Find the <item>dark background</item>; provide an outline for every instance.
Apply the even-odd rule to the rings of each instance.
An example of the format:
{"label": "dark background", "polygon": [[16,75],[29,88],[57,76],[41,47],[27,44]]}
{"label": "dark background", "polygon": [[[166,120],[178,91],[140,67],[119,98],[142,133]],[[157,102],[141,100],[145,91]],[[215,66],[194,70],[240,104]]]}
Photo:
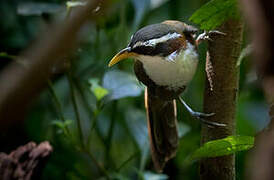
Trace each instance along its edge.
{"label": "dark background", "polygon": [[[89,153],[84,153],[78,150],[79,143],[79,137],[76,120],[70,95],[68,79],[63,70],[53,69],[54,73],[52,80],[54,90],[61,103],[63,114],[66,120],[71,120],[68,126],[71,135],[66,136],[56,121],[61,122],[60,117],[49,88],[45,88],[43,92],[33,102],[22,122],[14,125],[7,130],[0,133],[0,151],[9,152],[19,146],[31,141],[39,142],[47,140],[52,144],[54,151],[43,172],[42,179],[103,179],[104,175],[95,164],[98,163],[105,168],[108,174],[117,179],[135,179],[166,178],[166,176],[153,174],[153,166],[150,158],[149,151],[143,95],[143,87],[133,76],[133,60],[127,60],[112,68],[107,67],[109,60],[121,49],[126,46],[132,33],[141,27],[149,24],[156,23],[169,19],[180,20],[191,24],[188,20],[192,13],[205,3],[205,0],[172,0],[163,2],[157,7],[151,7],[149,0],[113,0],[110,7],[102,18],[95,23],[89,23],[82,28],[79,36],[81,40],[77,49],[64,59],[72,60],[68,67],[73,74],[77,104],[79,109],[85,143],[88,144]],[[17,56],[43,34],[44,29],[53,21],[58,22],[64,21],[66,13],[66,1],[28,1],[10,0],[8,1],[0,1],[0,51],[13,56]],[[267,109],[261,89],[258,84],[255,73],[249,58],[245,58],[241,64],[239,100],[237,110],[237,134],[244,135],[253,135],[267,125]],[[194,119],[179,105],[178,117],[181,135],[180,146],[176,158],[169,162],[163,173],[168,175],[172,179],[198,179],[198,166],[197,162],[187,166],[183,161],[200,145],[200,123]],[[206,44],[202,44],[199,48],[200,56],[200,62],[196,75],[183,95],[184,99],[192,108],[201,112],[202,108],[205,74],[204,68]],[[117,97],[115,101],[107,97],[99,102],[92,92],[89,81],[98,79],[100,85],[107,87],[111,86],[113,91],[124,94],[128,90],[128,96]],[[243,179],[246,160],[246,152],[239,152],[236,157],[237,179]],[[0,59],[0,70],[15,59],[2,53]],[[111,74],[113,85],[106,84],[102,80]],[[114,85],[119,83],[125,86],[121,90]],[[116,76],[112,76],[112,71],[116,71]]]}

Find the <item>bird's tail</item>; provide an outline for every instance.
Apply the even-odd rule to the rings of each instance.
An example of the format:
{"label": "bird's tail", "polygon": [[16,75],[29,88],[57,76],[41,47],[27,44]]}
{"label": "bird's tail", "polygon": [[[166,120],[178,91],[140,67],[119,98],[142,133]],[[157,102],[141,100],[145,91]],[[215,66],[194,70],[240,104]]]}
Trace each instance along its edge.
{"label": "bird's tail", "polygon": [[145,95],[145,105],[147,113],[147,120],[148,130],[150,138],[150,145],[152,157],[153,162],[156,170],[160,172],[162,171],[167,161],[175,156],[177,149],[179,141],[177,129],[177,120],[176,101],[174,100],[167,101],[163,100],[158,97],[152,95],[148,88],[146,88]]}

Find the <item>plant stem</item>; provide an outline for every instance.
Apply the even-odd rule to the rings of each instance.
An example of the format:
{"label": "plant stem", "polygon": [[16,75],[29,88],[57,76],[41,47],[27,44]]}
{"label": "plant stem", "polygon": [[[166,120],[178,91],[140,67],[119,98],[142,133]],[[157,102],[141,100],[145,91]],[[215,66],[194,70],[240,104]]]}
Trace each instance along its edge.
{"label": "plant stem", "polygon": [[[102,133],[99,132],[98,128],[96,128],[96,124],[98,117],[99,112],[95,112],[95,110],[92,110],[92,109],[89,104],[87,100],[87,98],[84,93],[80,83],[78,82],[80,81],[76,79],[78,78],[72,77],[73,78],[73,82],[75,85],[79,93],[81,99],[83,103],[83,107],[85,108],[88,113],[88,115],[90,119],[92,122],[90,130],[90,134],[88,138],[89,139],[90,139],[91,133],[93,129],[94,128],[105,148],[106,146],[105,141],[103,137]],[[93,118],[93,122],[92,120]]]}
{"label": "plant stem", "polygon": [[[113,133],[115,122],[116,113],[117,109],[117,102],[116,99],[113,103],[112,110],[111,120],[109,129],[105,142],[106,140],[106,149],[105,153],[106,157],[106,162],[112,162],[110,156],[111,146]],[[109,164],[112,165],[112,163]]]}
{"label": "plant stem", "polygon": [[117,173],[118,172],[128,163],[138,155],[138,152],[137,152],[133,154],[126,160],[117,168],[116,169]]}
{"label": "plant stem", "polygon": [[[52,83],[51,80],[49,80],[47,81],[48,85],[49,91],[51,95],[53,100],[56,107],[56,109],[60,119],[64,122],[65,122],[65,118],[63,113],[61,104],[59,99],[55,91]],[[68,135],[70,135],[70,132],[67,126],[65,126],[65,133]]]}
{"label": "plant stem", "polygon": [[103,166],[100,164],[89,150],[85,150],[84,152],[88,155],[100,171],[109,179],[110,179],[110,177],[107,171],[104,167],[105,166]]}
{"label": "plant stem", "polygon": [[75,115],[77,123],[78,131],[80,139],[81,146],[84,148],[85,146],[83,135],[83,133],[81,123],[80,116],[76,100],[76,98],[73,85],[73,81],[71,69],[70,68],[66,74],[68,79],[68,81],[70,88],[70,94],[72,102]]}
{"label": "plant stem", "polygon": [[[91,107],[90,107],[88,102],[87,101],[87,97],[86,99],[82,88],[80,83],[79,82],[75,77],[71,76],[71,80],[76,87],[80,95],[80,97],[84,104],[84,106],[88,112],[89,115],[91,119],[93,118],[95,122],[94,123],[96,122],[97,116],[98,115],[94,115],[96,114],[92,112]],[[108,173],[104,167],[104,166],[101,165],[96,159],[88,148],[89,147],[88,145],[85,149],[83,148],[79,148],[85,153],[88,155],[97,167],[109,180],[110,178],[110,177]],[[98,132],[100,140],[102,140],[102,143],[105,145],[104,139],[102,137]]]}
{"label": "plant stem", "polygon": [[[207,119],[211,121],[226,124],[226,127],[220,127],[210,128],[206,125],[202,125],[201,140],[204,143],[209,141],[226,137],[235,134],[236,121],[235,120],[238,91],[239,69],[236,65],[241,50],[243,30],[243,24],[241,20],[229,20],[220,27],[219,31],[227,34],[224,36],[213,37],[213,41],[210,41],[208,45],[208,50],[206,68],[209,77],[206,81],[206,84],[204,96],[204,113],[216,113]],[[205,159],[200,162],[200,174],[201,180],[235,180],[235,155],[229,155],[216,158],[209,158]],[[209,86],[213,84],[213,87]]]}
{"label": "plant stem", "polygon": [[49,80],[47,81],[48,85],[49,91],[55,104],[57,111],[58,114],[60,119],[64,122],[65,122],[65,119],[63,114],[62,111],[60,100],[59,100],[55,91],[52,83],[51,80]]}

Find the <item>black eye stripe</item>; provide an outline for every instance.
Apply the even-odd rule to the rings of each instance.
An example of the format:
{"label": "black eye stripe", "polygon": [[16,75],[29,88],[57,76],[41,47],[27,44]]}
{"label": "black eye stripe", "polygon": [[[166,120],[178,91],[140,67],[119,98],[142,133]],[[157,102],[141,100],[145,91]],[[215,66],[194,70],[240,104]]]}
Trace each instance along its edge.
{"label": "black eye stripe", "polygon": [[165,57],[169,55],[170,53],[168,45],[168,43],[162,42],[163,43],[159,43],[154,46],[138,46],[132,49],[132,52],[134,52],[141,55],[157,56],[161,56]]}
{"label": "black eye stripe", "polygon": [[131,50],[131,51],[141,55],[148,55],[153,56],[159,54],[155,52],[157,52],[157,51],[155,47],[149,46],[138,46],[134,48]]}

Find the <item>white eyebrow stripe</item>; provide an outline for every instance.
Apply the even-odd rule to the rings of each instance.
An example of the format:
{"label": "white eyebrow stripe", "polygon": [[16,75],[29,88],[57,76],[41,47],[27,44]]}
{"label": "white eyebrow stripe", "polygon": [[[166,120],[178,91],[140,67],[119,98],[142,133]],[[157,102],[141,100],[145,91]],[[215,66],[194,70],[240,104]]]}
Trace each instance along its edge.
{"label": "white eyebrow stripe", "polygon": [[141,42],[143,41],[139,41],[134,44],[133,48],[135,48],[139,46],[150,46],[154,47],[155,46],[159,43],[165,42],[165,41],[178,38],[182,36],[181,34],[175,32],[173,33],[169,33],[159,38],[153,39],[151,39],[147,41]]}

